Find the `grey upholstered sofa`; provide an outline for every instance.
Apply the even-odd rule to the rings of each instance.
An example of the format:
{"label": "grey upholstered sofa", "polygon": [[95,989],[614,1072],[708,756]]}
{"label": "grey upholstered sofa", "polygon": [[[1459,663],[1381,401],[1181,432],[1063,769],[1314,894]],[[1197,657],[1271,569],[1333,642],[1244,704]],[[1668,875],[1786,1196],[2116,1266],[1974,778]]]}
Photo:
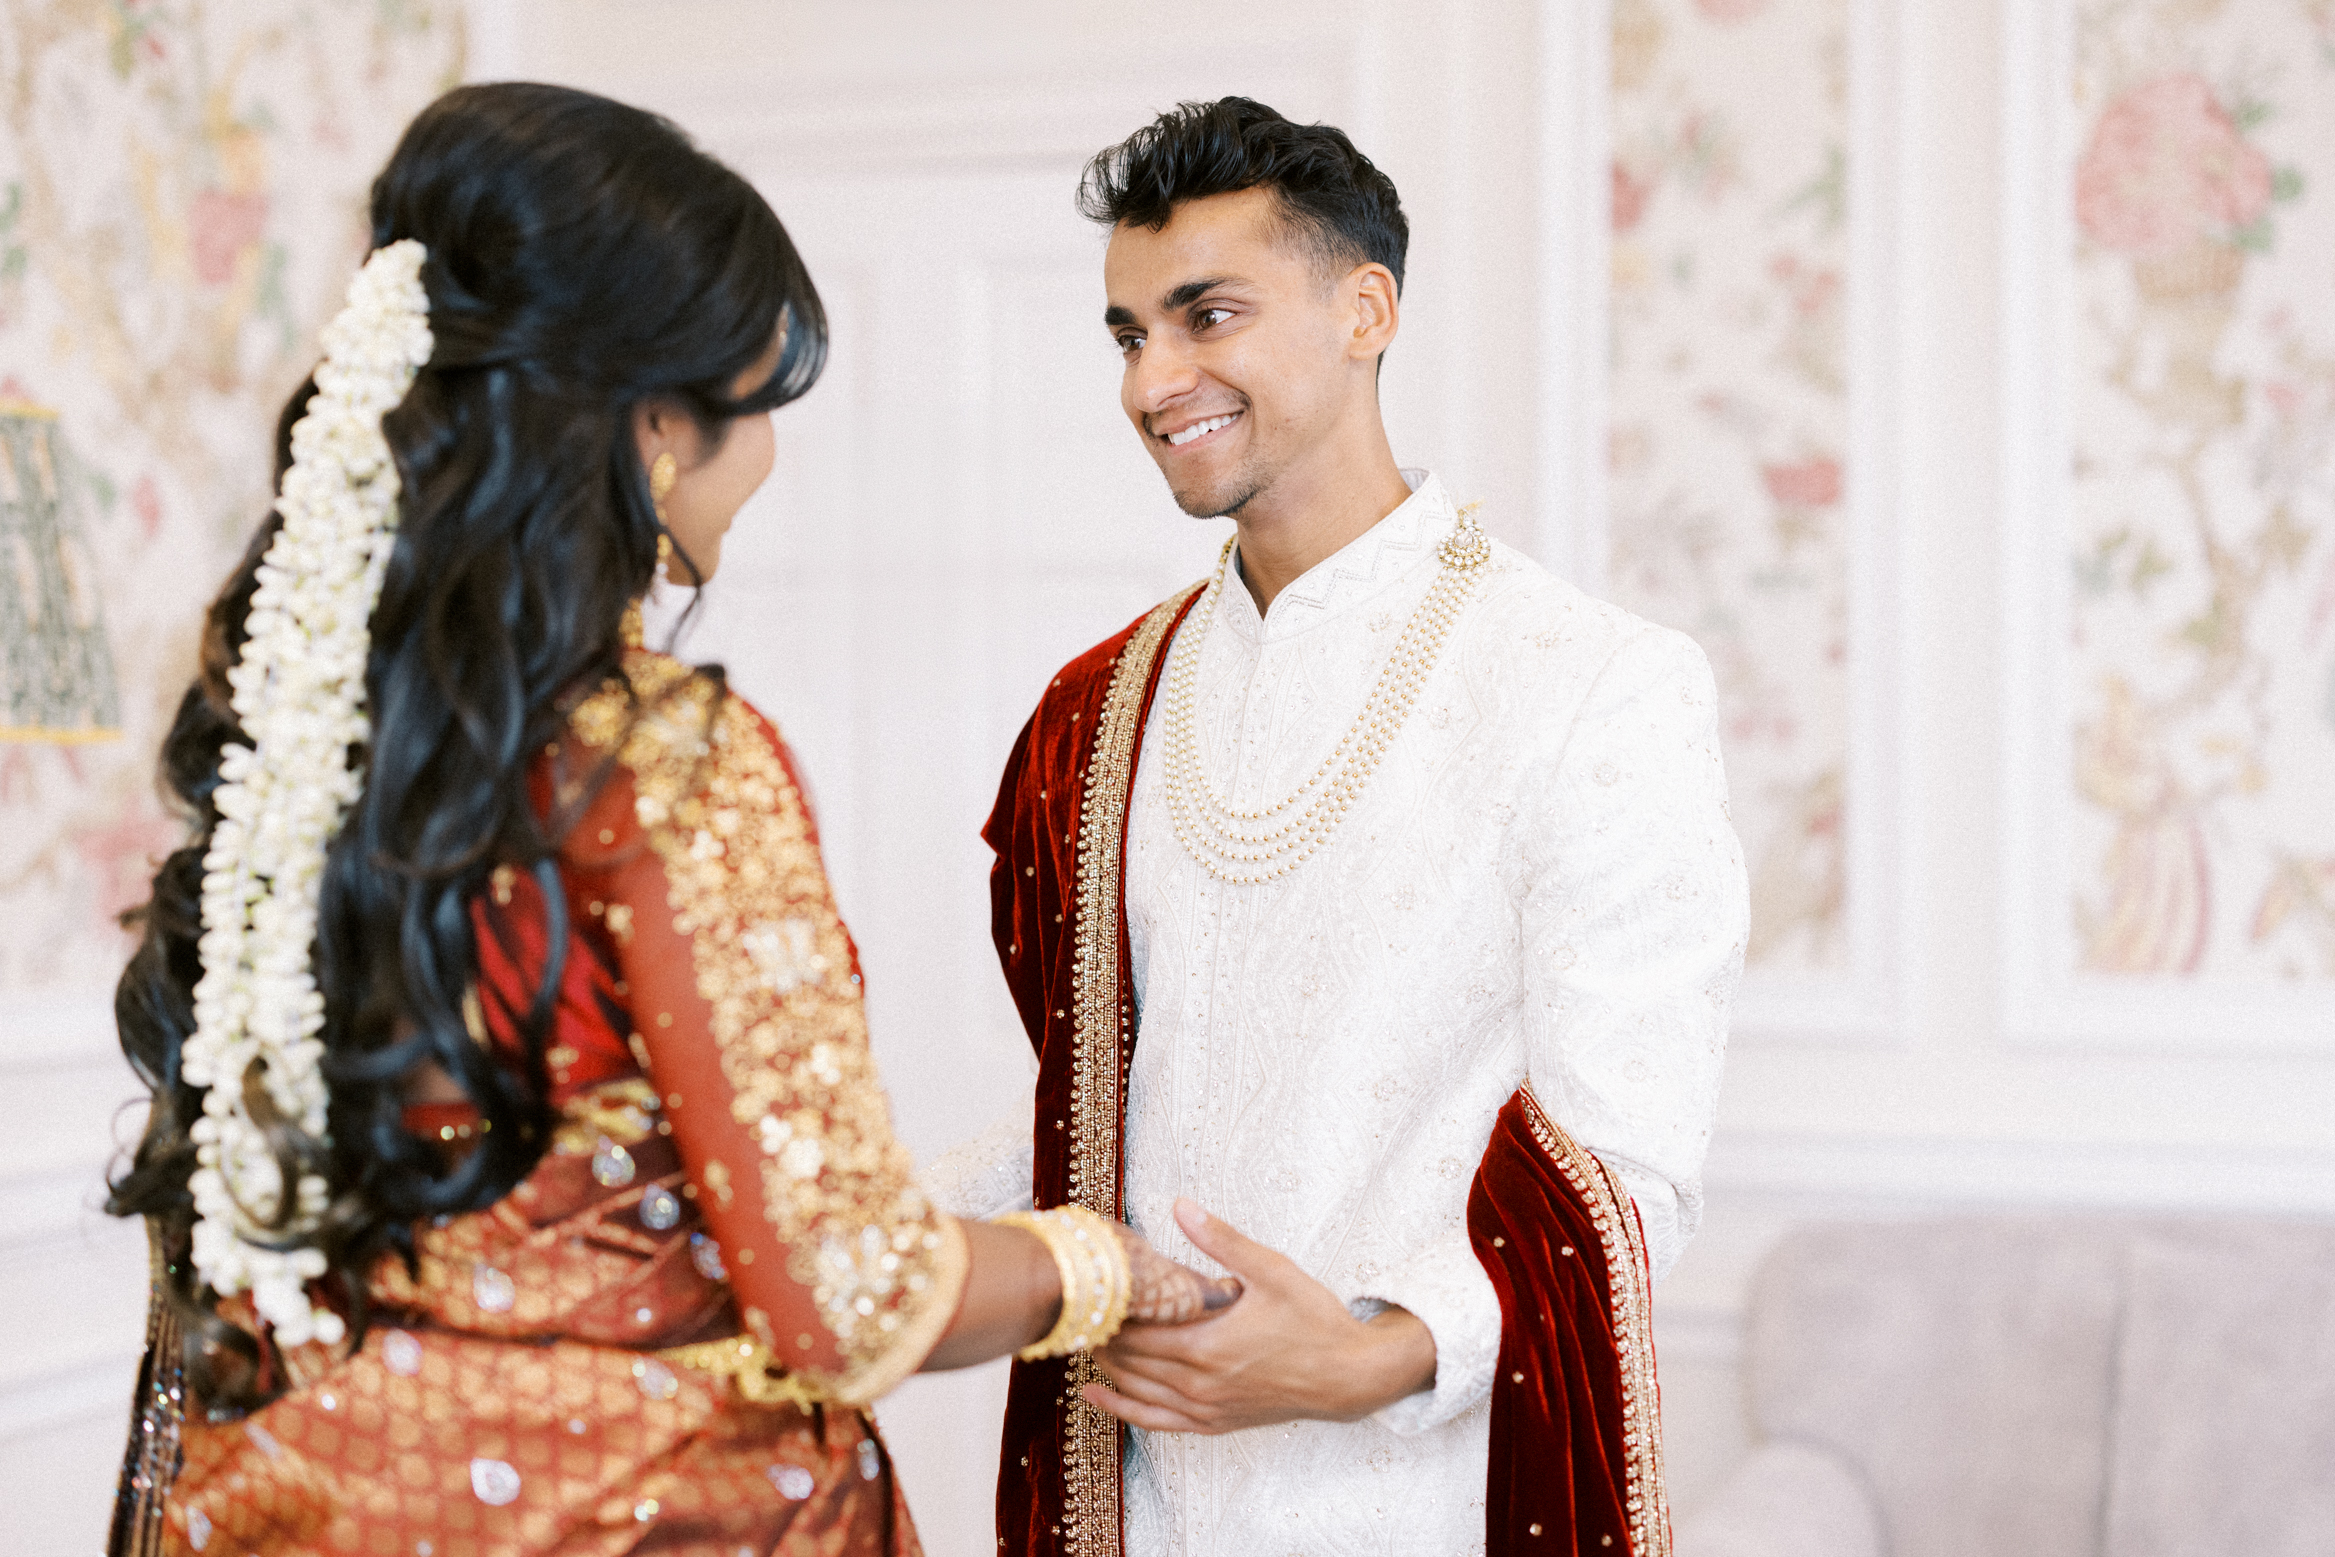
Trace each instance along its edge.
{"label": "grey upholstered sofa", "polygon": [[1766,1259],[1755,1281],[1747,1328],[1746,1381],[1757,1446],[1731,1480],[1678,1529],[1680,1557],[2335,1557],[2335,1226],[2242,1221],[2178,1223],[2067,1216],[1809,1227],[1792,1234]]}

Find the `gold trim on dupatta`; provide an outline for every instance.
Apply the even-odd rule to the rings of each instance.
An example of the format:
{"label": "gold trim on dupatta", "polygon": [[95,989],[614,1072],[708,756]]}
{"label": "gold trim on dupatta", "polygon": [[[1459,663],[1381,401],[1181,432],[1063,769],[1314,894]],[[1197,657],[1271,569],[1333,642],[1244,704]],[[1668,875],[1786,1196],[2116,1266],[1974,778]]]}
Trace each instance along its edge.
{"label": "gold trim on dupatta", "polygon": [[[1084,784],[1077,847],[1074,956],[1071,997],[1073,1044],[1069,1200],[1112,1220],[1121,1219],[1120,1129],[1123,1070],[1134,1016],[1131,991],[1122,988],[1120,925],[1124,831],[1150,676],[1181,610],[1202,585],[1196,583],[1157,606],[1134,632],[1117,660],[1096,724],[1092,757]],[[1072,1557],[1120,1557],[1122,1469],[1118,1419],[1086,1403],[1080,1391],[1101,1378],[1089,1353],[1070,1357],[1064,1403],[1064,1550]]]}
{"label": "gold trim on dupatta", "polygon": [[1649,1264],[1633,1201],[1601,1160],[1578,1144],[1549,1118],[1528,1086],[1521,1091],[1527,1123],[1537,1143],[1583,1201],[1601,1241],[1609,1289],[1622,1406],[1626,1512],[1631,1557],[1672,1557],[1671,1529],[1665,1487],[1652,1330]]}
{"label": "gold trim on dupatta", "polygon": [[107,1547],[108,1557],[162,1557],[167,1540],[163,1513],[182,1460],[181,1433],[187,1401],[182,1330],[168,1294],[168,1258],[161,1233],[152,1218],[146,1219],[150,1258],[150,1303],[146,1350],[133,1396],[128,1438],[117,1485],[115,1509]]}

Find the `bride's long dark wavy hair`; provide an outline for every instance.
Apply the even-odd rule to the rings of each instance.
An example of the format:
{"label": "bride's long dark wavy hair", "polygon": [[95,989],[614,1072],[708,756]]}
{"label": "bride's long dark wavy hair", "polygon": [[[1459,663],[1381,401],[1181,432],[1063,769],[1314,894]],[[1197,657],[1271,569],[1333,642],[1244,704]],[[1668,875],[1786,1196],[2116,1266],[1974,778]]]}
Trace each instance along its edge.
{"label": "bride's long dark wavy hair", "polygon": [[[542,1057],[566,938],[554,860],[560,827],[531,809],[526,769],[561,727],[566,698],[621,674],[620,620],[655,571],[659,528],[631,427],[636,406],[682,406],[716,440],[734,417],[773,409],[809,390],[825,361],[826,319],[805,267],[765,199],[663,118],[590,94],[544,85],[494,84],[452,90],[415,119],[371,191],[371,243],[422,242],[434,352],[383,427],[402,476],[401,525],[373,622],[367,681],[372,725],[363,792],[328,852],[314,965],[326,1006],[329,1145],[274,1117],[256,1083],[247,1087],[291,1183],[303,1168],[326,1177],[332,1203],[312,1241],[328,1258],[327,1288],[362,1333],[366,1270],[390,1249],[409,1255],[415,1220],[489,1206],[523,1178],[544,1150],[550,1122]],[[196,1393],[211,1408],[254,1405],[281,1380],[263,1342],[221,1319],[188,1260],[199,1093],[180,1077],[199,963],[199,897],[223,746],[240,739],[225,677],[242,650],[257,566],[280,522],[270,515],[208,612],[198,673],[162,746],[161,781],[190,816],[191,838],[159,868],[150,902],[127,919],[141,939],[116,992],[120,1041],[153,1098],[141,1145],[111,1188],[109,1211],[153,1219]],[[518,1013],[530,1064],[514,1072],[470,1039],[464,1006],[479,969],[471,906],[498,864],[531,871],[544,889],[554,951],[531,1010]],[[433,1063],[460,1085],[489,1124],[476,1151],[452,1161],[402,1127],[407,1078]],[[289,463],[289,432],[314,390],[294,393],[277,426],[277,480]],[[784,332],[775,372],[741,399],[731,389]]]}

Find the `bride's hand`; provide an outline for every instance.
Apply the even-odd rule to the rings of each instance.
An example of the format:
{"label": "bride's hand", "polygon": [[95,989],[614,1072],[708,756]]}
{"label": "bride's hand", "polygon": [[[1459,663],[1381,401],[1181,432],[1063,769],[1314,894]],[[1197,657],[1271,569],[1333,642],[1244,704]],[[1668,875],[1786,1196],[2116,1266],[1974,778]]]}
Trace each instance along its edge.
{"label": "bride's hand", "polygon": [[1141,1234],[1123,1224],[1115,1226],[1128,1256],[1132,1281],[1132,1295],[1128,1316],[1129,1323],[1164,1325],[1184,1324],[1230,1306],[1241,1295],[1242,1287],[1236,1278],[1211,1279],[1159,1253]]}

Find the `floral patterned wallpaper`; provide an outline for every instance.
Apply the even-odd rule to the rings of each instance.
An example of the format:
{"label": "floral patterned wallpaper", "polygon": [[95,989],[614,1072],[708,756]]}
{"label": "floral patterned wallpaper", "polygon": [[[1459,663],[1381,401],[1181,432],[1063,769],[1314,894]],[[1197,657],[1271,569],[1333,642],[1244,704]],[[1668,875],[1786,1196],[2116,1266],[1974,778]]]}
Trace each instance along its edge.
{"label": "floral patterned wallpaper", "polygon": [[1612,28],[1612,251],[1608,587],[1618,603],[1697,637],[1716,670],[1735,819],[1751,868],[1753,965],[1822,974],[1846,967],[1843,820],[1847,747],[1848,557],[1846,298],[1848,113],[1846,0],[1615,0]]}
{"label": "floral patterned wallpaper", "polygon": [[[275,414],[314,361],[315,335],[362,254],[364,191],[407,120],[461,73],[464,35],[454,0],[10,0],[0,15],[0,403],[13,451],[0,490],[14,513],[36,466],[53,478],[62,543],[0,556],[0,591],[81,602],[75,629],[103,634],[109,686],[91,691],[73,729],[14,724],[0,736],[0,991],[103,992],[126,948],[113,916],[143,899],[153,860],[181,836],[153,789],[155,746],[193,666],[200,610],[265,509]],[[0,642],[0,687],[23,681],[24,642]]]}
{"label": "floral patterned wallpaper", "polygon": [[2335,0],[2086,0],[2075,7],[2074,276],[2071,679],[2076,721],[2073,909],[2078,960],[2090,972],[2290,978],[2335,978],[2335,306]]}

